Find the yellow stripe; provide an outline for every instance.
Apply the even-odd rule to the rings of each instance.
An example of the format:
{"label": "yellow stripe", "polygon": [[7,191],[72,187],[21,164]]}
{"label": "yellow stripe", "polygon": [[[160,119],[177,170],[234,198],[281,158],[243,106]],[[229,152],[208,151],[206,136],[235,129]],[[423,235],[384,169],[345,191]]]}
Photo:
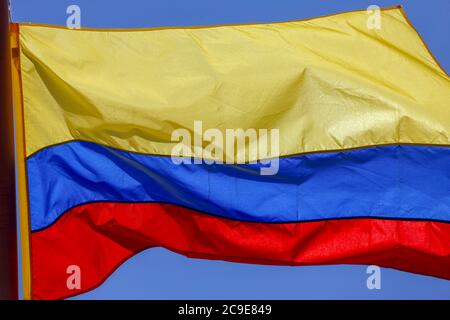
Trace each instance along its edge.
{"label": "yellow stripe", "polygon": [[27,184],[25,164],[26,159],[25,150],[25,146],[23,110],[22,96],[20,78],[20,65],[18,53],[19,48],[18,43],[18,24],[11,24],[11,37],[12,59],[11,63],[12,67],[12,78],[14,106],[15,130],[15,142],[18,177],[18,191],[19,207],[21,248],[22,266],[22,279],[23,297],[27,300],[31,299],[31,275],[30,252],[30,241],[29,236],[30,232],[27,190]]}
{"label": "yellow stripe", "polygon": [[[76,31],[85,31],[108,32],[114,31],[115,32],[145,31],[165,30],[176,29],[208,29],[212,28],[225,27],[230,27],[252,25],[259,25],[263,24],[266,25],[283,23],[292,22],[301,22],[332,17],[338,15],[342,15],[343,13],[332,13],[308,18],[300,19],[288,20],[280,22],[246,22],[240,23],[218,24],[210,25],[188,26],[168,26],[154,27],[122,28],[94,28],[84,27],[81,29],[76,29]],[[42,23],[20,22],[21,25],[38,26],[54,28],[69,29],[68,27],[61,25],[56,25],[52,24]],[[402,5],[397,5],[395,6],[380,8],[381,12],[382,11],[397,9],[403,12]],[[358,9],[354,10],[347,11],[344,13],[362,12],[367,12],[366,8],[365,10]]]}
{"label": "yellow stripe", "polygon": [[24,99],[27,156],[47,146],[73,140],[90,141],[126,150],[154,154],[170,155],[174,143],[170,141],[172,131],[178,128],[193,129],[194,120],[203,120],[203,129],[217,128],[223,132],[228,128],[276,128],[280,130],[280,155],[357,148],[363,146],[398,143],[437,144],[448,145],[450,128],[450,79],[438,65],[399,8],[381,11],[381,29],[368,29],[367,24],[368,14],[364,11],[352,12],[302,21],[278,23],[190,28],[131,30],[72,30],[46,26],[22,25],[20,29],[21,58]]}

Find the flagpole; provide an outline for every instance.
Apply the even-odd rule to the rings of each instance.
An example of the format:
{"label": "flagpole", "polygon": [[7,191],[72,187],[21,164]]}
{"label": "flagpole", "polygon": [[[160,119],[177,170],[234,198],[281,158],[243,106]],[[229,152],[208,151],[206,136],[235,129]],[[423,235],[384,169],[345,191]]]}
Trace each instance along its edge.
{"label": "flagpole", "polygon": [[0,0],[0,107],[0,217],[0,299],[18,299],[17,247],[16,215],[15,194],[15,178],[14,155],[14,138],[12,96],[10,46],[10,40],[9,36],[10,32],[9,5],[8,0]]}

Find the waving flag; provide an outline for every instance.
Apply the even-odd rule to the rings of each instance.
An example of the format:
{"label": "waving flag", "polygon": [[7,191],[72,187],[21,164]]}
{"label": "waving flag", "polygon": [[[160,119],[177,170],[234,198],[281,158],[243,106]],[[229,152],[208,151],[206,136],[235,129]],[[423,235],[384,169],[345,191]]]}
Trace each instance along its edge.
{"label": "waving flag", "polygon": [[[125,260],[144,249],[160,246],[190,257],[268,264],[298,265],[325,264],[372,264],[450,279],[450,84],[448,75],[441,69],[399,7],[381,10],[379,25],[371,25],[366,11],[358,11],[307,20],[276,23],[183,28],[105,30],[99,29],[71,30],[53,26],[22,24],[16,26],[14,59],[16,89],[17,139],[19,162],[22,241],[25,296],[37,299],[64,298],[97,287]],[[221,137],[236,129],[246,133],[256,131],[258,143],[238,144],[227,154]],[[276,156],[260,154],[262,140],[278,143]],[[212,164],[205,151],[212,145],[221,154]],[[270,174],[263,173],[271,164],[277,167]],[[207,131],[217,139],[206,142]],[[180,137],[193,140],[180,146]],[[188,152],[172,156],[175,149]],[[78,283],[69,277],[78,272]]]}

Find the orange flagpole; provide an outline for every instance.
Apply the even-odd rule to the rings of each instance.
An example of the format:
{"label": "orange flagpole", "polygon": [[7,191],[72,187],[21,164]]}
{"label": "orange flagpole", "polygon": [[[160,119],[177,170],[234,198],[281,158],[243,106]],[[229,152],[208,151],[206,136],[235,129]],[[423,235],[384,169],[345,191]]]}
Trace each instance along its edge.
{"label": "orange flagpole", "polygon": [[0,199],[0,299],[18,299],[17,247],[16,214],[15,195],[15,177],[14,154],[14,123],[12,103],[11,58],[10,43],[10,34],[9,5],[7,0],[0,0],[0,93],[1,102],[0,107]]}

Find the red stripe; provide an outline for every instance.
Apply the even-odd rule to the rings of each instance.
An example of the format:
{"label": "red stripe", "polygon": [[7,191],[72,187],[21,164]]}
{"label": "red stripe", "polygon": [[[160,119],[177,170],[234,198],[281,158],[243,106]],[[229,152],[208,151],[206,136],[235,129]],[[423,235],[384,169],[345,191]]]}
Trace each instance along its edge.
{"label": "red stripe", "polygon": [[[265,264],[299,265],[322,264],[372,264],[450,279],[450,223],[372,219],[354,219],[278,224],[239,222],[211,216],[171,205],[154,203],[140,204],[108,203],[92,203],[72,209],[47,229],[32,233],[32,298],[37,299],[56,299],[71,296],[97,287],[123,262],[137,252],[150,247],[159,246],[193,257]],[[67,275],[66,270],[69,265],[78,265],[81,269],[81,290],[69,290],[66,285]]]}

